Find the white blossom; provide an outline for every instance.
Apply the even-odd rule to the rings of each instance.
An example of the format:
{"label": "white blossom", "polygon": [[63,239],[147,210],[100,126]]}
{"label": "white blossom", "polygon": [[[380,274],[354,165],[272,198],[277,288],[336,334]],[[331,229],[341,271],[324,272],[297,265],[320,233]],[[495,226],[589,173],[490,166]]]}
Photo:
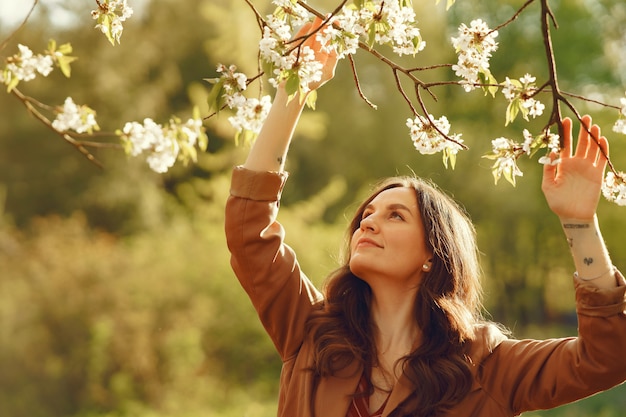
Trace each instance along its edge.
{"label": "white blossom", "polygon": [[155,123],[151,118],[145,118],[142,124],[135,122],[127,122],[124,126],[122,131],[126,140],[130,146],[130,153],[132,156],[136,156],[147,150],[151,149],[156,144],[163,141],[163,127],[159,124]]}
{"label": "white blossom", "polygon": [[271,105],[271,99],[269,95],[261,97],[261,100],[254,98],[250,98],[246,99],[245,103],[238,107],[237,110],[236,115],[228,118],[229,121],[233,127],[239,131],[246,130],[258,134],[260,131],[263,123],[269,112]]}
{"label": "white blossom", "polygon": [[[545,105],[534,98],[538,91],[534,81],[537,79],[529,74],[526,74],[518,80],[507,78],[502,85],[502,93],[509,102],[509,107],[514,106],[521,112],[524,119],[528,121],[528,115],[534,118],[542,115],[545,109]],[[512,120],[507,120],[507,123],[512,122]]]}
{"label": "white blossom", "polygon": [[15,78],[21,81],[29,81],[35,78],[37,73],[47,77],[53,69],[53,58],[49,55],[34,55],[32,51],[26,46],[18,43],[19,54],[15,55],[8,60],[7,69],[11,75],[12,78]]}
{"label": "white blossom", "polygon": [[236,65],[231,65],[227,67],[222,64],[217,64],[217,71],[221,74],[220,78],[224,80],[223,86],[224,84],[225,93],[230,95],[234,94],[239,93],[246,90],[247,86],[247,76],[244,74],[236,71],[237,69]]}
{"label": "white blossom", "polygon": [[617,133],[626,134],[626,119],[623,117],[626,117],[626,98],[620,98],[620,117],[615,123],[613,127],[613,131]]}
{"label": "white blossom", "polygon": [[153,144],[150,154],[147,156],[146,160],[152,170],[158,173],[162,173],[167,172],[169,168],[173,166],[177,159],[179,151],[179,145],[176,140],[175,131],[169,130],[161,136],[159,141]]}
{"label": "white blossom", "polygon": [[[434,154],[445,150],[451,154],[456,154],[461,148],[460,144],[462,141],[459,134],[449,135],[450,125],[447,118],[443,116],[438,119],[434,119],[431,114],[430,118],[434,123],[422,116],[418,115],[414,119],[408,118],[406,124],[410,131],[410,136],[416,149],[422,154]],[[450,136],[451,141],[443,135]]]}
{"label": "white blossom", "polygon": [[622,172],[615,173],[612,171],[608,171],[602,184],[602,193],[606,199],[622,206],[626,206],[626,173]]}
{"label": "white blossom", "polygon": [[515,176],[523,176],[522,172],[519,168],[516,163],[522,147],[514,141],[504,137],[502,137],[492,140],[492,154],[485,156],[485,157],[496,160],[491,170],[496,181],[496,183],[503,174],[508,181],[515,185]]}
{"label": "white blossom", "polygon": [[622,118],[619,118],[615,123],[613,127],[613,131],[617,133],[626,134],[626,119]]}
{"label": "white blossom", "polygon": [[480,19],[476,19],[471,22],[469,27],[462,23],[458,29],[458,36],[451,38],[452,43],[458,55],[458,61],[452,68],[455,72],[455,74],[463,79],[463,86],[466,91],[470,91],[474,89],[476,84],[480,83],[479,74],[489,75],[489,60],[496,49],[497,51],[498,43],[494,40],[498,35],[498,31],[493,31]]}
{"label": "white blossom", "polygon": [[87,106],[80,106],[76,105],[71,97],[66,97],[62,110],[57,115],[55,119],[52,123],[52,127],[58,131],[63,132],[73,130],[79,133],[90,133],[94,130],[98,130],[99,128],[95,119],[95,112]]}
{"label": "white blossom", "polygon": [[123,30],[123,22],[132,16],[134,10],[127,4],[127,0],[100,0],[97,9],[91,11],[92,18],[98,21],[95,27],[108,37],[111,43],[120,42],[120,38]]}

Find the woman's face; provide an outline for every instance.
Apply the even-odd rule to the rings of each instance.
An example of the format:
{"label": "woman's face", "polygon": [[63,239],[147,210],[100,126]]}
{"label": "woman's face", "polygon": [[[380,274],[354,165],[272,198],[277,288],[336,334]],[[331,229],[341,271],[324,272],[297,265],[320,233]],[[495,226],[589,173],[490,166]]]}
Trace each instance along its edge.
{"label": "woman's face", "polygon": [[354,274],[372,285],[375,279],[389,279],[398,282],[406,282],[409,287],[419,283],[425,262],[430,265],[431,251],[427,248],[424,229],[414,188],[398,187],[385,190],[376,196],[366,207],[359,227],[353,234],[350,244],[351,257],[350,262],[350,269]]}

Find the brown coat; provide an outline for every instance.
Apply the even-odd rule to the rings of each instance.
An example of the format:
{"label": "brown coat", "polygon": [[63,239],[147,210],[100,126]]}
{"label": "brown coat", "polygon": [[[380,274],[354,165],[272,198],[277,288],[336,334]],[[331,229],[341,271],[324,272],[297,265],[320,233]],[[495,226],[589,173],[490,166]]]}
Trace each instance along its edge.
{"label": "brown coat", "polygon": [[[605,390],[626,380],[626,280],[617,272],[618,287],[613,290],[600,290],[575,279],[579,335],[575,337],[541,341],[508,339],[492,325],[479,328],[470,351],[470,363],[474,379],[471,391],[464,400],[444,415],[458,417],[498,417],[513,416],[529,410],[552,408]],[[313,346],[304,331],[304,325],[312,308],[322,300],[322,296],[300,269],[294,253],[284,242],[284,229],[276,220],[281,192],[287,177],[286,173],[254,172],[238,166],[233,173],[230,197],[227,201],[225,226],[232,266],[241,284],[249,296],[265,328],[272,339],[283,362],[278,409],[278,417],[311,417],[310,405],[313,383],[312,374],[306,370],[311,364]],[[358,363],[354,363],[339,375],[322,379],[315,393],[316,417],[345,417],[351,398],[357,387],[362,370]],[[416,388],[403,376],[394,387],[382,416],[387,416]]]}

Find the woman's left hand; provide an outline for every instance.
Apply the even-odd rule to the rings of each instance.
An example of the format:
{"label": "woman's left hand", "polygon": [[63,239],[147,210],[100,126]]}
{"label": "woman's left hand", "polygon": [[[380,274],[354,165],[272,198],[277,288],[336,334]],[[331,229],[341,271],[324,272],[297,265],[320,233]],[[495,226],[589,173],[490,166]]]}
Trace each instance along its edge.
{"label": "woman's left hand", "polygon": [[582,121],[585,126],[581,126],[576,147],[575,153],[572,153],[572,119],[566,118],[562,121],[564,130],[563,147],[558,155],[553,152],[551,159],[560,158],[560,163],[553,165],[544,165],[542,188],[550,209],[562,219],[590,220],[594,217],[599,199],[609,151],[609,147],[607,139],[601,135],[599,125],[591,125],[591,116],[583,116]]}

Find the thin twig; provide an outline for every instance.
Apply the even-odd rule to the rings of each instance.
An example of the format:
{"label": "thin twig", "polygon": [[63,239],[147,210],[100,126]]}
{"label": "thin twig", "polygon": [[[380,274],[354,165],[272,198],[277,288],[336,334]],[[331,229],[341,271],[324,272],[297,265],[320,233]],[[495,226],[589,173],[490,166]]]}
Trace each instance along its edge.
{"label": "thin twig", "polygon": [[29,11],[19,26],[4,40],[0,46],[0,51],[2,51],[7,45],[10,41],[26,24],[38,3],[40,1],[38,0],[34,0],[32,5]]}
{"label": "thin twig", "polygon": [[16,87],[10,92],[24,104],[29,113],[30,113],[38,120],[58,135],[62,137],[66,142],[70,144],[91,162],[102,169],[103,167],[102,163],[95,158],[87,149],[86,146],[97,147],[113,147],[112,144],[105,145],[104,143],[78,141],[66,132],[61,132],[54,128],[50,120],[37,109],[29,99],[28,97],[23,94]]}
{"label": "thin twig", "polygon": [[368,105],[374,109],[377,109],[377,106],[368,99],[364,94],[362,90],[359,78],[357,74],[357,72],[353,57],[350,54],[348,57],[353,75],[353,79],[354,79],[358,94],[365,102]]}

